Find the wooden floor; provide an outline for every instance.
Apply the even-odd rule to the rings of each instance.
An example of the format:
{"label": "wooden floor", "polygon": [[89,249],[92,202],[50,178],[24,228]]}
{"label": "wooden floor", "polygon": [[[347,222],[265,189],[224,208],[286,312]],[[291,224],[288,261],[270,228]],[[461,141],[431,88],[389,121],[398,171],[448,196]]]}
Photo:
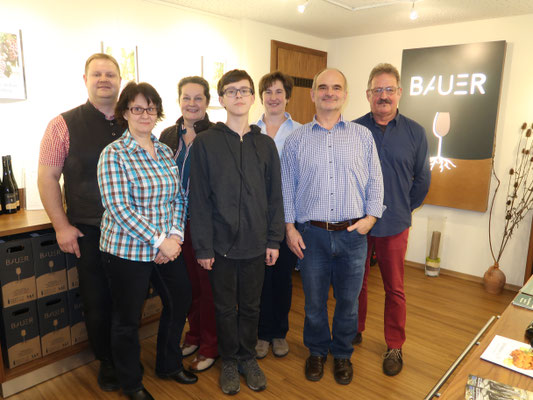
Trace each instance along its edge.
{"label": "wooden floor", "polygon": [[[273,400],[290,399],[385,399],[422,400],[456,358],[491,316],[502,312],[514,296],[514,292],[506,291],[498,296],[486,294],[480,284],[442,275],[436,278],[427,278],[422,270],[411,267],[406,267],[407,325],[407,341],[404,346],[404,369],[397,377],[386,377],[381,370],[382,355],[386,348],[383,338],[383,314],[384,294],[378,267],[372,267],[369,277],[369,305],[367,326],[362,344],[356,347],[352,357],[354,368],[354,380],[349,386],[342,386],[335,383],[332,374],[332,358],[327,359],[325,376],[318,382],[306,381],[302,367],[309,351],[303,346],[302,334],[304,318],[304,299],[299,275],[295,272],[293,279],[294,285],[292,309],[290,316],[290,330],[287,338],[291,347],[290,353],[284,358],[275,358],[271,353],[259,362],[268,379],[268,386],[265,391],[257,393],[250,390],[241,378],[241,392],[232,398]],[[220,360],[210,370],[200,374],[199,382],[194,385],[180,385],[175,382],[158,380],[154,375],[155,337],[142,341],[142,361],[145,367],[144,384],[157,400],[174,399],[197,399],[201,400],[230,398],[221,393],[218,384]],[[10,397],[12,400],[93,399],[126,399],[122,394],[101,392],[96,384],[97,361]],[[334,300],[330,292],[329,312],[331,320],[334,307]],[[189,364],[191,360],[186,358],[185,365]]]}

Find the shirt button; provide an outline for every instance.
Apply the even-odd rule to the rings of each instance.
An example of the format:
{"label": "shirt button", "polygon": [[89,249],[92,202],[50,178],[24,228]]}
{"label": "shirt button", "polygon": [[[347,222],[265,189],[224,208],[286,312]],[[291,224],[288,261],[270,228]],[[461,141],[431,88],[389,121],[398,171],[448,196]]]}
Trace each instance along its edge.
{"label": "shirt button", "polygon": [[116,136],[116,133],[114,132],[113,131],[112,136]]}
{"label": "shirt button", "polygon": [[110,126],[113,126],[115,124],[112,122],[110,122]]}

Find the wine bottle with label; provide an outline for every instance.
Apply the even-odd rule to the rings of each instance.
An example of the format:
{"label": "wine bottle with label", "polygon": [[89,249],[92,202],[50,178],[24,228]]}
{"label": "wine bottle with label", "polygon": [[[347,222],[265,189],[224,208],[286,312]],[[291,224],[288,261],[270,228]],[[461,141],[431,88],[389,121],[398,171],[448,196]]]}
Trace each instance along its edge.
{"label": "wine bottle with label", "polygon": [[7,155],[9,173],[14,186],[16,196],[16,200],[17,210],[18,212],[20,209],[20,204],[19,191],[17,183],[14,176],[13,171],[11,159],[11,155]]}
{"label": "wine bottle with label", "polygon": [[8,164],[8,160],[6,156],[2,157],[3,168],[2,191],[2,203],[3,209],[5,214],[11,214],[17,212],[16,201],[16,197],[15,190],[9,171]]}

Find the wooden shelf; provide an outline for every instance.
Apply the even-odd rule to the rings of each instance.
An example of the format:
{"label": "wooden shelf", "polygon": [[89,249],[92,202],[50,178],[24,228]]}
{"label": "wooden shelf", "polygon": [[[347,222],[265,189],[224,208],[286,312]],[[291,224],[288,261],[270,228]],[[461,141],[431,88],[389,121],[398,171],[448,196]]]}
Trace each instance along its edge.
{"label": "wooden shelf", "polygon": [[26,210],[21,210],[14,214],[6,214],[0,215],[0,237],[29,232],[52,228],[52,225],[48,216],[44,210],[34,210],[30,211]]}

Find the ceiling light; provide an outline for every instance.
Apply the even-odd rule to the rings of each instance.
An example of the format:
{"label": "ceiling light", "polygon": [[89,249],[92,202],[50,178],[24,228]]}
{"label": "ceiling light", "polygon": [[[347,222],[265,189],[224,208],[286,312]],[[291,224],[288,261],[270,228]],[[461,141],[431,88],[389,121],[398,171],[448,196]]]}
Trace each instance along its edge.
{"label": "ceiling light", "polygon": [[412,20],[416,20],[418,17],[419,16],[417,10],[415,8],[415,1],[413,1],[412,6],[412,8],[410,14],[410,19]]}
{"label": "ceiling light", "polygon": [[309,3],[309,0],[307,1],[303,4],[298,5],[297,8],[298,12],[300,13],[304,13]]}

